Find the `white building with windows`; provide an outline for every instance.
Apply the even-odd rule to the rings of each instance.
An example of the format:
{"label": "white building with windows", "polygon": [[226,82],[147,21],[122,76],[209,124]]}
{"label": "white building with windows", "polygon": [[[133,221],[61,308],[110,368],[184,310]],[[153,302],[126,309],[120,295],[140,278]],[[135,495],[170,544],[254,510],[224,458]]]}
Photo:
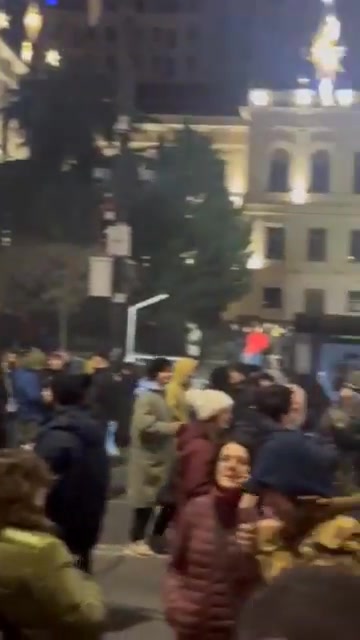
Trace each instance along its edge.
{"label": "white building with windows", "polygon": [[[248,265],[252,270],[252,284],[250,293],[230,308],[230,317],[257,316],[265,320],[290,321],[297,313],[360,314],[360,135],[360,94],[352,94],[353,104],[323,107],[314,95],[312,104],[304,107],[297,104],[297,93],[286,93],[268,94],[268,102],[260,106],[253,103],[254,96],[250,93],[248,106],[241,108],[239,118],[187,118],[187,122],[195,129],[209,136],[216,150],[225,162],[228,189],[237,204],[244,199],[244,211],[252,223],[252,256]],[[146,124],[134,145],[155,143],[161,134],[170,141],[176,130],[184,125],[181,120],[170,116],[154,123]]]}
{"label": "white building with windows", "polygon": [[[316,316],[322,314],[360,314],[360,94],[348,88],[337,88],[336,78],[346,51],[341,42],[341,24],[335,13],[335,0],[322,0],[324,7],[323,19],[313,39],[309,53],[317,81],[317,88],[311,86],[310,80],[302,79],[293,91],[274,92],[259,88],[249,92],[248,106],[239,109],[239,119],[186,119],[194,128],[210,136],[215,148],[225,161],[228,190],[237,201],[243,197],[245,214],[252,222],[252,255],[248,264],[253,276],[250,294],[229,308],[229,317],[256,316],[265,320],[291,321],[298,312]],[[182,124],[178,121],[168,118],[142,132],[148,137],[166,133],[171,139],[172,131]]]}

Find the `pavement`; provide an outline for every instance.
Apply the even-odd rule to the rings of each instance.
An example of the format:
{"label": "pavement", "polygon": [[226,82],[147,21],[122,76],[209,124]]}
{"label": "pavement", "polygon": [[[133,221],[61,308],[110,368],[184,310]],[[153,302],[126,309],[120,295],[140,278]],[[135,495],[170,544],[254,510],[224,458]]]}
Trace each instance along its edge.
{"label": "pavement", "polygon": [[[96,578],[104,590],[107,603],[109,607],[109,631],[105,637],[109,640],[114,640],[118,638],[124,640],[149,640],[152,636],[158,640],[169,640],[173,638],[173,634],[163,619],[161,599],[162,581],[166,564],[164,559],[157,557],[139,559],[135,558],[124,557],[122,551],[127,541],[127,533],[129,528],[130,510],[125,497],[121,492],[112,490],[112,494],[117,496],[109,501],[108,510],[104,525],[102,540],[97,549],[95,557],[95,570]],[[126,473],[125,467],[113,467],[112,476],[112,488],[124,489]]]}

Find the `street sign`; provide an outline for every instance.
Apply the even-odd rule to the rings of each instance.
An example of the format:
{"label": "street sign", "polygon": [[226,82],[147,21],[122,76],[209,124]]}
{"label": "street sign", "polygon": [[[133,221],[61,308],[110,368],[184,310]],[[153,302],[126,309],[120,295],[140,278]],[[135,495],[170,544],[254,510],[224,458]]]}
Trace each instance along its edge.
{"label": "street sign", "polygon": [[105,233],[107,237],[106,246],[106,251],[109,256],[120,257],[129,257],[132,252],[132,236],[131,229],[126,223],[118,223],[120,224],[110,225],[106,228]]}
{"label": "street sign", "polygon": [[88,295],[92,297],[107,298],[112,298],[113,269],[113,261],[111,257],[107,256],[91,256],[89,260],[88,287]]}

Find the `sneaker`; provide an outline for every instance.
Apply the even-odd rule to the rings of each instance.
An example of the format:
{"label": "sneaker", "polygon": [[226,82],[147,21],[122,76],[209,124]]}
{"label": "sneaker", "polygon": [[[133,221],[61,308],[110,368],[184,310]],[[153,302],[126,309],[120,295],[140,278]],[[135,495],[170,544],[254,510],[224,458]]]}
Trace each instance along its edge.
{"label": "sneaker", "polygon": [[131,557],[150,557],[154,555],[153,552],[145,541],[139,541],[131,543],[124,548],[123,555]]}

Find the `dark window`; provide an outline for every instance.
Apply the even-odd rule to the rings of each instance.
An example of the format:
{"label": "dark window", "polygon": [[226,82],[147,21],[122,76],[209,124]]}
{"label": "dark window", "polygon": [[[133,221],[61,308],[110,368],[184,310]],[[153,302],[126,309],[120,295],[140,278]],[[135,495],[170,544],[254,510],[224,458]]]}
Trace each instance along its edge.
{"label": "dark window", "polygon": [[318,316],[324,314],[324,291],[321,289],[305,289],[305,313],[311,316]]}
{"label": "dark window", "polygon": [[326,261],[327,253],[327,233],[326,229],[320,228],[308,229],[307,259],[311,262],[322,262]]}
{"label": "dark window", "polygon": [[359,230],[355,230],[351,231],[350,240],[350,253],[349,257],[352,261],[359,262],[360,262],[360,228]]}
{"label": "dark window", "polygon": [[187,71],[192,74],[196,72],[197,70],[197,60],[195,56],[191,55],[186,57],[186,63]]}
{"label": "dark window", "polygon": [[187,38],[189,42],[196,42],[199,38],[200,34],[200,30],[198,26],[197,25],[193,25],[189,27],[187,33]]}
{"label": "dark window", "polygon": [[283,260],[285,255],[285,231],[283,227],[266,227],[266,258],[270,260]]}
{"label": "dark window", "polygon": [[176,48],[177,44],[177,34],[175,29],[171,28],[166,31],[166,41],[168,48],[172,49]]}
{"label": "dark window", "polygon": [[263,290],[263,307],[270,309],[282,309],[282,289],[279,287],[265,287]]}
{"label": "dark window", "polygon": [[117,10],[118,6],[119,0],[105,0],[105,9],[109,11],[114,12]]}
{"label": "dark window", "polygon": [[356,194],[360,194],[360,152],[355,152],[354,157],[354,167],[353,188],[353,192]]}
{"label": "dark window", "polygon": [[118,68],[118,66],[116,58],[114,55],[110,55],[106,56],[106,65],[108,70],[112,72],[116,72]]}
{"label": "dark window", "polygon": [[350,313],[360,313],[360,291],[348,291],[347,296],[347,311]]}
{"label": "dark window", "polygon": [[310,192],[321,194],[329,193],[330,189],[330,156],[328,151],[324,150],[319,150],[312,154],[311,161],[311,181]]}
{"label": "dark window", "polygon": [[166,55],[163,59],[162,68],[163,66],[162,72],[165,78],[170,79],[174,78],[175,72],[175,62],[173,58]]}
{"label": "dark window", "polygon": [[286,193],[289,189],[289,177],[290,157],[288,152],[284,149],[276,149],[271,158],[269,180],[268,191],[275,193]]}
{"label": "dark window", "polygon": [[111,42],[115,42],[117,39],[117,29],[111,26],[107,26],[105,29],[105,36],[107,41]]}
{"label": "dark window", "polygon": [[161,42],[163,30],[159,27],[154,27],[152,30],[152,35],[153,41],[157,43]]}

